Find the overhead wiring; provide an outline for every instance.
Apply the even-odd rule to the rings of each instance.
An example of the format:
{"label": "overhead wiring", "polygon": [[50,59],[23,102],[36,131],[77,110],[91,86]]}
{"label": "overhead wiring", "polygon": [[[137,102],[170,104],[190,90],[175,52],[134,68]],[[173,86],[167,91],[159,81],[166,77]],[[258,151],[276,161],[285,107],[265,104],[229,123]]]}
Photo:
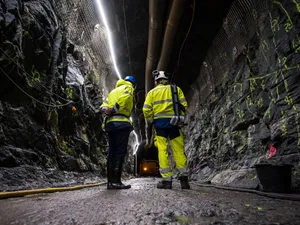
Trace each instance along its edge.
{"label": "overhead wiring", "polygon": [[194,0],[193,3],[193,12],[192,17],[189,28],[182,44],[180,49],[178,58],[176,67],[173,72],[172,74],[171,81],[172,82],[173,82],[174,76],[178,69],[180,63],[181,55],[187,39],[189,35],[193,24],[195,13],[196,0]]}
{"label": "overhead wiring", "polygon": [[[71,101],[67,99],[66,99],[55,93],[51,91],[45,86],[38,82],[34,82],[37,84],[42,87],[49,93],[54,95],[63,100],[67,102]],[[31,77],[19,64],[14,61],[14,59],[12,59],[0,46],[0,49],[13,63],[21,69],[24,73],[30,77]],[[18,75],[22,77],[22,76],[18,74]]]}
{"label": "overhead wiring", "polygon": [[21,91],[26,95],[37,102],[41,104],[49,107],[53,107],[55,108],[65,106],[70,104],[74,102],[72,101],[70,101],[64,104],[62,104],[58,105],[45,103],[35,98],[22,89],[14,80],[10,78],[10,77],[1,67],[0,69],[5,76]]}
{"label": "overhead wiring", "polygon": [[125,1],[123,0],[123,7],[124,23],[125,31],[126,39],[127,47],[128,57],[131,73],[132,76],[133,74],[132,65],[130,51],[129,43],[128,38],[127,24],[126,19],[125,3]]}

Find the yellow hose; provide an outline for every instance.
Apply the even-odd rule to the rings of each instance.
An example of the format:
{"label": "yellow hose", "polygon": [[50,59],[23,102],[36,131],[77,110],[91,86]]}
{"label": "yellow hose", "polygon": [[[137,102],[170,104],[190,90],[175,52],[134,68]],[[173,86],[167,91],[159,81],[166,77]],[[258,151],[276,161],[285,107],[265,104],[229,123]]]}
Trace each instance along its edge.
{"label": "yellow hose", "polygon": [[106,184],[106,182],[102,182],[102,183],[89,184],[85,185],[81,185],[68,187],[50,188],[41,189],[27,190],[18,191],[4,192],[0,192],[0,199],[2,199],[14,197],[21,197],[27,195],[45,193],[49,193],[66,191],[70,191],[77,190],[90,187],[100,186]]}

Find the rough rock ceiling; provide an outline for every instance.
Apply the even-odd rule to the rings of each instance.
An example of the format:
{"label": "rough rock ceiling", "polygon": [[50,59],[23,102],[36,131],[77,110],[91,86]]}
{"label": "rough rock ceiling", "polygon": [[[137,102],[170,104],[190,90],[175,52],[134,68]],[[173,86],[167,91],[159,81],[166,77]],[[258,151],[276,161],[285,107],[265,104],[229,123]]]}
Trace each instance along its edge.
{"label": "rough rock ceiling", "polygon": [[[199,73],[200,66],[213,39],[220,27],[223,19],[226,15],[233,0],[220,1],[214,0],[196,1],[195,13],[192,27],[189,34],[186,39],[187,32],[192,19],[193,11],[193,0],[188,0],[176,35],[175,45],[172,51],[171,59],[167,70],[172,74],[176,68],[176,73],[174,73],[175,82],[181,85],[184,90],[187,90],[189,86],[196,78]],[[149,1],[143,0],[114,0],[105,2],[106,13],[111,17],[109,21],[113,30],[113,34],[115,41],[117,60],[120,70],[123,75],[132,74],[137,77],[139,89],[144,89],[145,63],[146,62],[148,38],[149,12]],[[185,37],[186,41],[182,49],[179,65],[178,63],[178,56]]]}

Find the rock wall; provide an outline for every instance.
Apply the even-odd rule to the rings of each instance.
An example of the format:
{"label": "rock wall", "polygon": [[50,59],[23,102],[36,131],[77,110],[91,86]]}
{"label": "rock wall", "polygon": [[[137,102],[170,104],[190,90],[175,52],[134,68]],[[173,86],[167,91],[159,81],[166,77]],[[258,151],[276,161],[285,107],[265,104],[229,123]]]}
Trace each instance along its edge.
{"label": "rock wall", "polygon": [[[215,39],[201,68],[199,76],[188,95],[191,111],[190,124],[186,130],[189,164],[192,179],[231,186],[257,188],[256,174],[254,170],[255,164],[267,162],[278,164],[288,163],[295,165],[292,174],[294,191],[300,191],[300,77],[300,5],[295,1],[252,1],[236,0],[233,4],[218,35]],[[271,143],[277,150],[274,156],[268,159]]]}
{"label": "rock wall", "polygon": [[[0,2],[0,123],[0,190],[6,190],[53,186],[82,182],[88,178],[97,180],[104,175],[107,146],[106,137],[101,128],[101,118],[96,108],[101,104],[103,95],[111,89],[117,79],[108,79],[112,72],[112,67],[109,60],[103,61],[99,55],[99,45],[96,51],[90,39],[91,36],[100,40],[100,47],[105,44],[105,37],[99,36],[99,32],[93,26],[89,26],[90,36],[76,35],[71,36],[72,27],[85,25],[75,20],[69,21],[68,26],[61,22],[64,18],[59,5],[60,1],[46,0],[26,0],[5,0]],[[65,4],[64,11],[73,6]],[[71,37],[81,37],[79,41]],[[76,172],[86,172],[81,174]]]}

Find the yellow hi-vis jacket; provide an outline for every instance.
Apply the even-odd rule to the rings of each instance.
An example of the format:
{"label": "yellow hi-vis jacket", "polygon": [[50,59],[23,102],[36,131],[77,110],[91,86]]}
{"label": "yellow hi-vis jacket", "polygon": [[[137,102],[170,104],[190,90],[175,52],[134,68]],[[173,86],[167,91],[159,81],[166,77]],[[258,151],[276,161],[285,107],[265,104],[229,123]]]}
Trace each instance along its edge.
{"label": "yellow hi-vis jacket", "polygon": [[[154,88],[150,91],[148,93],[146,97],[146,99],[144,103],[143,110],[144,116],[147,121],[148,122],[152,123],[153,120],[164,118],[171,118],[176,115],[173,108],[172,93],[170,84],[166,85],[160,84]],[[178,86],[177,88],[179,101],[184,107],[187,110],[188,105],[184,95],[182,91]],[[180,112],[184,117],[184,112]]]}
{"label": "yellow hi-vis jacket", "polygon": [[[113,109],[115,109],[115,115],[110,116],[107,120],[106,123],[113,122],[128,122],[132,124],[129,118],[133,109],[133,104],[134,106],[133,99],[134,88],[132,84],[132,83],[129,82],[122,79],[121,79],[117,81],[115,89],[110,92],[107,98],[100,107],[101,110],[103,107],[107,107]],[[119,108],[117,109],[115,108],[116,104],[118,104]]]}

